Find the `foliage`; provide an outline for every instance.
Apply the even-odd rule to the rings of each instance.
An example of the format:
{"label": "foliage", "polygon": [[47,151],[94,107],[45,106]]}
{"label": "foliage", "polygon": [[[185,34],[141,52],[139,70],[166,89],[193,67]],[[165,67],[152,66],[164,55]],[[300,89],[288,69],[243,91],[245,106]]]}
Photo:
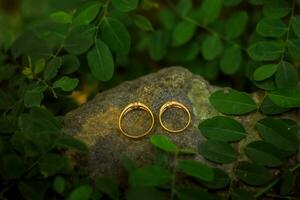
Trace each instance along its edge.
{"label": "foliage", "polygon": [[[299,123],[291,119],[282,118],[280,114],[289,111],[299,112],[300,102],[299,77],[300,43],[300,0],[208,0],[196,1],[188,0],[164,1],[142,0],[77,0],[65,1],[43,0],[22,0],[19,5],[4,1],[0,3],[0,25],[5,28],[0,34],[0,151],[1,199],[28,199],[32,200],[45,199],[137,199],[220,199],[220,197],[233,200],[263,198],[296,198],[300,196],[297,181],[299,165]],[[87,99],[99,91],[113,86],[125,80],[135,78],[166,65],[181,65],[215,83],[228,86],[232,88],[215,91],[209,98],[211,105],[218,111],[226,116],[218,116],[202,121],[199,125],[199,130],[205,139],[196,150],[188,147],[179,147],[170,138],[156,133],[150,140],[154,147],[165,162],[155,162],[151,165],[137,168],[134,162],[125,157],[121,160],[128,173],[128,188],[119,189],[117,181],[105,176],[92,179],[88,175],[86,166],[76,166],[66,152],[85,155],[89,151],[84,143],[64,133],[61,127],[63,114],[77,106],[74,97],[79,93]],[[234,115],[243,115],[254,112],[264,115],[256,123],[252,130],[246,130]],[[239,90],[259,92],[263,98],[254,98],[245,92]],[[233,172],[229,173],[221,168],[232,164]],[[256,138],[249,138],[250,133],[258,133]],[[203,161],[195,160],[194,156],[201,157]],[[167,159],[172,161],[171,165],[166,165]]]}

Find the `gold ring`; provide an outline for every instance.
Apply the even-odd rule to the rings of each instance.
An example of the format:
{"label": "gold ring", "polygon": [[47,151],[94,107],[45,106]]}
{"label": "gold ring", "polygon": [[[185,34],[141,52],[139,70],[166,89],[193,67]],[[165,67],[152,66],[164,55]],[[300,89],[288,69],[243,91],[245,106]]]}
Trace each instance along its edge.
{"label": "gold ring", "polygon": [[[180,132],[184,130],[188,127],[191,122],[191,115],[187,107],[180,103],[176,101],[168,101],[170,102],[166,102],[160,109],[159,114],[159,121],[162,127],[167,131],[172,133],[176,133]],[[165,111],[171,107],[173,107],[178,108],[186,112],[188,116],[188,121],[186,125],[182,128],[177,130],[173,130],[168,128],[163,124],[162,120],[162,116]]]}
{"label": "gold ring", "polygon": [[[130,138],[135,139],[143,137],[147,135],[152,129],[154,125],[154,117],[152,112],[145,104],[138,102],[133,102],[135,103],[131,103],[124,108],[119,117],[119,123],[118,123],[120,131],[122,132],[122,134]],[[143,110],[149,113],[151,117],[151,121],[152,120],[150,128],[144,133],[141,135],[137,135],[137,136],[126,133],[123,129],[121,124],[123,119],[128,112],[132,111],[133,110]]]}

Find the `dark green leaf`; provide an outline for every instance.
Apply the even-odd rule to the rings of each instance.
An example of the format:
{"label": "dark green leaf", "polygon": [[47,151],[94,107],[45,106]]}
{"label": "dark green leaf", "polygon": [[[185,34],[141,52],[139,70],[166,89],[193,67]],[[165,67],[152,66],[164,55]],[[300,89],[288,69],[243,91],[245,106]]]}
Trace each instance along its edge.
{"label": "dark green leaf", "polygon": [[101,191],[102,192],[107,195],[110,199],[114,200],[118,200],[120,195],[119,193],[117,183],[116,185],[115,181],[108,177],[102,176],[97,178],[95,183],[97,190]]}
{"label": "dark green leaf", "polygon": [[257,33],[265,37],[275,37],[277,38],[282,36],[286,33],[288,29],[285,23],[280,19],[266,18],[264,18],[257,24],[256,29]]}
{"label": "dark green leaf", "polygon": [[26,168],[23,158],[15,154],[5,154],[7,155],[2,155],[0,161],[1,159],[1,169],[0,167],[2,177],[3,177],[6,179],[16,179],[20,178],[23,173],[25,172]]}
{"label": "dark green leaf", "polygon": [[129,51],[130,47],[130,42],[131,44],[130,37],[129,32],[128,32],[126,27],[118,20],[114,18],[105,18],[100,27],[102,34],[102,38],[106,44],[110,47],[111,50],[117,53],[126,53]]}
{"label": "dark green leaf", "polygon": [[184,44],[188,42],[193,36],[196,30],[196,24],[193,23],[188,21],[181,21],[176,25],[172,36],[173,42],[173,46],[179,46]]}
{"label": "dark green leaf", "polygon": [[283,0],[276,0],[265,4],[263,8],[263,12],[266,17],[275,18],[281,18],[285,16],[291,11],[291,7],[287,1]]}
{"label": "dark green leaf", "polygon": [[242,0],[223,0],[224,7],[225,6],[229,6],[227,7],[235,6],[242,2]]}
{"label": "dark green leaf", "polygon": [[255,200],[255,198],[253,194],[246,190],[242,189],[237,189],[233,191],[231,195],[232,200]]}
{"label": "dark green leaf", "polygon": [[181,200],[197,200],[201,199],[210,200],[219,200],[220,198],[201,189],[197,188],[179,188],[177,192],[178,192],[178,199]]}
{"label": "dark green leaf", "polygon": [[201,45],[202,56],[207,60],[212,60],[216,58],[217,56],[221,54],[223,50],[223,46],[222,42],[218,36],[216,35],[207,35],[203,40],[202,47]]}
{"label": "dark green leaf", "polygon": [[42,59],[37,59],[39,60],[35,61],[34,66],[34,71],[33,69],[34,74],[38,74],[40,73],[45,69],[46,61],[44,58],[40,58]]}
{"label": "dark green leaf", "polygon": [[286,123],[279,119],[269,118],[265,118],[261,120],[259,120],[256,124],[256,128],[259,132],[262,138],[267,142],[274,145],[275,146],[280,149],[286,151],[296,151],[298,147],[298,142],[297,137],[293,132],[289,130],[289,128]]}
{"label": "dark green leaf", "polygon": [[70,194],[68,198],[68,200],[88,200],[90,197],[92,193],[93,189],[92,190],[91,186],[87,185],[81,185],[83,186],[79,186],[73,190]]}
{"label": "dark green leaf", "polygon": [[149,46],[149,53],[152,59],[156,61],[158,61],[164,58],[167,52],[167,50],[169,39],[168,33],[160,30],[158,31],[156,31],[152,34]]}
{"label": "dark green leaf", "polygon": [[24,95],[24,103],[26,107],[30,107],[39,106],[41,103],[44,97],[44,95],[43,94],[46,89],[46,86],[38,86],[26,91]]}
{"label": "dark green leaf", "polygon": [[288,195],[292,190],[295,186],[296,182],[296,175],[294,174],[289,170],[287,170],[283,175],[281,178],[280,185],[280,195]]}
{"label": "dark green leaf", "polygon": [[149,187],[132,187],[126,191],[125,198],[127,200],[142,200],[140,199],[147,200],[167,200],[169,199],[167,194],[164,192],[155,188]]}
{"label": "dark green leaf", "polygon": [[246,136],[246,132],[243,126],[237,121],[228,117],[222,116],[218,116],[211,118],[203,121],[203,122],[199,124],[199,129],[204,136],[209,139],[222,140],[220,141],[230,142],[237,141],[245,137]]}
{"label": "dark green leaf", "polygon": [[263,113],[271,115],[280,114],[280,113],[288,111],[288,109],[286,108],[281,107],[275,104],[272,101],[269,97],[268,94],[263,100],[260,106],[260,109]]}
{"label": "dark green leaf", "polygon": [[61,176],[57,176],[57,178],[56,176],[53,183],[53,187],[55,191],[59,193],[63,193],[65,189],[66,183],[65,179]]}
{"label": "dark green leaf", "polygon": [[67,164],[67,159],[66,161],[65,157],[56,154],[50,153],[46,155],[39,161],[39,165],[40,171],[43,175],[47,177],[52,176],[56,174],[62,170]]}
{"label": "dark green leaf", "polygon": [[126,170],[129,173],[133,172],[137,167],[133,160],[132,160],[126,155],[124,154],[122,155],[120,160],[122,165]]}
{"label": "dark green leaf", "polygon": [[145,17],[141,15],[134,15],[134,18],[133,19],[136,26],[142,30],[147,31],[152,31],[154,30],[150,21]]}
{"label": "dark green leaf", "polygon": [[210,189],[222,189],[226,187],[230,182],[230,179],[226,172],[223,171],[223,170],[216,168],[214,168],[214,179],[211,181],[206,181],[200,180],[201,184]]}
{"label": "dark green leaf", "polygon": [[278,65],[276,64],[268,64],[264,65],[258,68],[254,71],[253,78],[256,81],[261,81],[266,79],[274,75],[278,68]]}
{"label": "dark green leaf", "polygon": [[287,45],[289,53],[293,59],[298,60],[300,60],[300,39],[291,39],[287,41]]}
{"label": "dark green leaf", "polygon": [[15,65],[1,65],[0,63],[0,81],[4,80],[8,80],[12,77],[15,72],[17,68]]}
{"label": "dark green leaf", "polygon": [[58,80],[53,83],[53,88],[60,88],[64,91],[69,92],[73,90],[77,87],[79,81],[77,80],[79,79],[74,78],[70,78],[66,76],[64,76],[62,77]]}
{"label": "dark green leaf", "polygon": [[66,55],[61,57],[62,59],[62,67],[60,68],[60,72],[64,74],[69,74],[73,73],[77,71],[80,65],[80,61],[79,60],[76,56],[72,55]]}
{"label": "dark green leaf", "polygon": [[112,3],[115,8],[123,12],[128,12],[136,9],[138,5],[139,0],[112,0]]}
{"label": "dark green leaf", "polygon": [[297,36],[299,39],[300,37],[300,15],[295,15],[297,16],[293,16],[291,20],[291,24],[294,32]]}
{"label": "dark green leaf", "polygon": [[237,46],[227,46],[224,50],[224,52],[221,59],[220,66],[221,69],[224,74],[231,75],[237,72],[242,62],[242,53],[239,47]]}
{"label": "dark green leaf", "polygon": [[214,179],[214,172],[213,168],[194,160],[180,160],[178,164],[178,169],[184,173],[188,175],[196,178],[201,180],[208,181],[213,181]]}
{"label": "dark green leaf", "polygon": [[163,150],[167,152],[175,153],[178,152],[178,147],[167,137],[163,135],[155,135],[151,137],[151,143],[158,148]]}
{"label": "dark green leaf", "polygon": [[72,24],[76,26],[87,25],[91,23],[96,17],[99,12],[101,7],[101,4],[102,3],[93,1],[94,2],[89,2],[85,4],[77,10],[74,16]]}
{"label": "dark green leaf", "polygon": [[229,114],[239,115],[248,113],[253,111],[257,109],[257,105],[256,104],[250,96],[246,93],[231,89],[227,89],[229,90],[219,90],[213,93],[209,98],[210,103],[212,104],[215,109],[222,113]]}
{"label": "dark green leaf", "polygon": [[268,95],[272,102],[281,107],[286,108],[300,107],[300,90],[298,89],[278,89],[280,90],[275,90],[268,93]]}
{"label": "dark green leaf", "polygon": [[170,172],[163,168],[158,166],[152,165],[154,166],[148,166],[140,168],[137,169],[130,174],[129,179],[129,184],[132,186],[146,187],[157,186],[161,186],[170,182],[171,180],[171,176]]}
{"label": "dark green leaf", "polygon": [[222,5],[222,0],[203,0],[199,12],[199,17],[200,23],[204,25],[208,25],[212,23],[218,18],[221,11]]}
{"label": "dark green leaf", "polygon": [[278,88],[289,88],[296,87],[298,84],[299,79],[298,76],[296,69],[295,70],[294,66],[287,62],[283,61],[281,61],[278,66],[277,73],[276,71],[275,77],[275,81]]}
{"label": "dark green leaf", "polygon": [[236,173],[237,177],[247,184],[255,186],[259,186],[264,185],[270,182],[273,178],[271,173],[264,167],[260,165],[257,165],[245,162],[238,165],[238,166],[235,173]]}
{"label": "dark green leaf", "polygon": [[52,59],[47,63],[47,64],[46,68],[43,74],[43,77],[45,81],[47,81],[52,79],[57,75],[58,71],[58,70],[61,66],[62,65],[62,61],[60,57],[56,57]]}
{"label": "dark green leaf", "polygon": [[280,43],[276,42],[268,41],[263,41],[252,44],[248,49],[248,53],[250,57],[254,60],[259,61],[271,61],[280,58],[280,57],[283,52],[283,47]]}
{"label": "dark green leaf", "polygon": [[96,29],[97,28],[91,25],[82,25],[84,26],[79,26],[74,28],[71,32],[66,39],[64,46],[65,49],[71,54],[78,55],[83,53],[87,51],[92,45],[94,43],[93,36]]}
{"label": "dark green leaf", "polygon": [[276,147],[270,144],[263,141],[256,141],[248,144],[245,149],[247,155],[253,162],[255,164],[263,165],[269,167],[276,167],[280,166],[283,162],[283,156],[280,150],[276,148]]}
{"label": "dark green leaf", "polygon": [[[227,21],[226,20],[225,27],[225,33],[227,38],[232,39],[238,38],[240,36],[244,33],[248,20],[248,16],[246,12],[244,11],[238,11],[234,13],[233,13]],[[233,28],[234,27],[236,28]]]}
{"label": "dark green leaf", "polygon": [[230,163],[236,160],[237,158],[237,152],[227,143],[222,141],[214,140],[207,140],[199,145],[199,153],[207,159],[214,162],[219,163],[225,164],[226,163]]}
{"label": "dark green leaf", "polygon": [[178,3],[177,3],[175,8],[176,12],[177,13],[181,16],[185,16],[191,11],[193,7],[193,3],[192,0],[179,0]]}
{"label": "dark green leaf", "polygon": [[97,40],[95,44],[95,48],[94,48],[89,52],[87,56],[88,64],[94,77],[98,80],[105,81],[107,81],[111,79],[113,75],[114,69],[114,63],[112,55],[109,49],[105,43],[100,40]]}

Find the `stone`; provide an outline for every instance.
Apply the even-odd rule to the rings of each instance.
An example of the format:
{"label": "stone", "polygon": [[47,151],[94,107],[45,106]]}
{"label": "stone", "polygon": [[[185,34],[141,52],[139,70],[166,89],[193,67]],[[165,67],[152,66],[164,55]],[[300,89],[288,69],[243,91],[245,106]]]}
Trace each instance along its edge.
{"label": "stone", "polygon": [[[206,139],[199,132],[198,127],[199,123],[203,120],[220,114],[211,106],[208,99],[211,93],[218,88],[211,85],[201,77],[193,74],[186,69],[181,67],[170,67],[148,75],[144,76],[132,81],[125,82],[114,88],[100,93],[92,100],[67,114],[64,118],[64,125],[63,130],[67,133],[85,142],[88,146],[90,151],[86,158],[90,174],[93,177],[99,175],[106,175],[122,179],[126,173],[121,163],[120,158],[125,154],[138,165],[143,165],[151,163],[155,156],[155,149],[150,142],[151,135],[160,133],[169,136],[179,147],[188,147],[197,150],[197,146]],[[133,102],[141,102],[147,105],[152,111],[155,117],[155,124],[153,129],[149,135],[141,139],[135,140],[123,136],[118,128],[118,119],[121,112],[125,106]],[[183,103],[190,110],[192,117],[192,121],[189,127],[182,132],[174,134],[164,131],[160,125],[158,119],[158,115],[159,109],[165,102],[173,100]],[[134,134],[144,131],[150,126],[150,117],[146,112],[140,111],[133,111],[127,114],[122,124],[126,130]],[[253,128],[256,121],[263,117],[258,111],[248,115],[235,118],[241,122],[245,127],[248,133],[247,138],[236,144],[239,154],[244,146],[250,142],[259,138],[258,134]],[[169,109],[163,116],[164,121],[168,127],[178,127],[184,125],[186,118],[183,112],[178,109]],[[231,174],[232,168],[232,164],[219,166],[207,161],[199,155],[194,158],[215,166],[221,167]],[[253,98],[258,102],[262,97],[258,94],[253,94]],[[240,160],[246,159],[245,156],[240,156]]]}

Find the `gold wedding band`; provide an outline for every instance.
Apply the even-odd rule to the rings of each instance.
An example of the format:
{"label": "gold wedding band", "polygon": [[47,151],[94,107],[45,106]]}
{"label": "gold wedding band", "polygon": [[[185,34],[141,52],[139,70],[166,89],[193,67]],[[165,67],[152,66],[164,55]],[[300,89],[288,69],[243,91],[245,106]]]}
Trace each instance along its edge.
{"label": "gold wedding band", "polygon": [[[138,102],[133,102],[135,103],[131,103],[124,108],[119,117],[119,123],[118,123],[120,131],[121,131],[123,135],[130,138],[135,139],[143,137],[150,133],[154,125],[154,117],[152,112],[145,104]],[[150,114],[151,118],[151,124],[148,130],[141,135],[137,135],[137,136],[126,133],[123,129],[121,124],[123,119],[127,113],[128,113],[133,110],[143,110]]]}
{"label": "gold wedding band", "polygon": [[[191,122],[191,115],[187,107],[180,103],[176,101],[168,101],[170,102],[166,102],[160,109],[159,114],[159,121],[162,127],[167,131],[172,133],[176,133],[180,132],[184,130],[188,127]],[[167,109],[173,107],[174,107],[182,110],[186,112],[188,116],[188,121],[184,127],[180,129],[176,130],[171,129],[165,126],[162,121],[162,116]]]}

